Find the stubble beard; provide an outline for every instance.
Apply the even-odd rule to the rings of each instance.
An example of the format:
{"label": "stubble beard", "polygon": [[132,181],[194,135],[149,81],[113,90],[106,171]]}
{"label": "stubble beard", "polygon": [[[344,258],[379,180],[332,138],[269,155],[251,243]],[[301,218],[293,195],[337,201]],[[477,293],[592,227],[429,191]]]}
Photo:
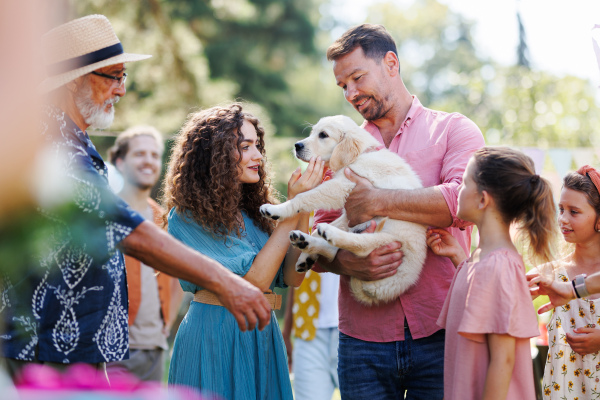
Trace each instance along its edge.
{"label": "stubble beard", "polygon": [[382,101],[378,100],[371,96],[370,97],[370,104],[368,108],[364,110],[358,110],[365,120],[370,121],[377,120],[382,118],[386,115],[389,110],[384,109],[384,105]]}
{"label": "stubble beard", "polygon": [[138,190],[142,191],[146,191],[151,189],[155,186],[156,182],[154,184],[150,184],[142,183],[138,181],[139,182],[135,182],[134,185]]}

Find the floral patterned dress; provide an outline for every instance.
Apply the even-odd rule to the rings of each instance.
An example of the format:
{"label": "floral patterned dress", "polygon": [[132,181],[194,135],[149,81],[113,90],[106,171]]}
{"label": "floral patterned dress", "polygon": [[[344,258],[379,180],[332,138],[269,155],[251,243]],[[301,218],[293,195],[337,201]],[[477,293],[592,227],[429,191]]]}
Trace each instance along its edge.
{"label": "floral patterned dress", "polygon": [[[575,299],[565,305],[556,308],[548,325],[549,347],[543,382],[544,399],[582,400],[587,399],[600,399],[600,352],[582,356],[573,351],[566,340],[566,333],[572,333],[575,328],[591,327],[600,326],[600,299],[591,300],[585,299]],[[570,281],[565,268],[561,266],[555,273],[555,278],[565,282]]]}

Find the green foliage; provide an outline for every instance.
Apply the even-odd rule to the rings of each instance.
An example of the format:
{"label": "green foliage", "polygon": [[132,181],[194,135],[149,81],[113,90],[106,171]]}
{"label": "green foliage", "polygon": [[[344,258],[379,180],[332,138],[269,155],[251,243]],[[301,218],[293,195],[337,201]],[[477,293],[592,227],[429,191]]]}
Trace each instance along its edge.
{"label": "green foliage", "polygon": [[[327,0],[143,0],[136,2],[121,0],[72,0],[72,18],[93,13],[104,13],[112,22],[127,51],[152,54],[152,60],[129,64],[128,94],[119,105],[113,129],[118,132],[134,124],[153,124],[166,134],[176,133],[190,111],[240,99],[251,102],[267,130],[267,153],[276,177],[277,188],[284,193],[287,180],[298,164],[290,154],[296,138],[306,136],[308,127],[325,115],[347,114],[360,124],[362,118],[344,99],[333,77],[331,64],[325,60],[326,47],[349,26],[338,14],[344,3]],[[597,89],[587,81],[573,76],[560,77],[521,66],[502,66],[483,56],[475,46],[472,34],[474,23],[435,0],[416,0],[411,3],[374,2],[365,18],[365,22],[384,24],[397,41],[402,75],[410,92],[416,94],[426,107],[464,114],[477,123],[489,144],[549,147],[591,146],[600,144],[600,135],[595,128],[600,122]],[[527,48],[522,35],[521,49],[515,48],[515,53]]]}
{"label": "green foliage", "polygon": [[587,81],[571,76],[559,78],[544,72],[529,70],[523,67],[512,67],[504,70],[500,78],[504,89],[497,108],[502,111],[500,124],[492,126],[502,132],[500,141],[521,145],[544,147],[589,147],[600,143],[600,133],[597,129],[600,119],[600,110],[595,101],[595,89]]}
{"label": "green foliage", "polygon": [[[471,32],[473,24],[435,0],[417,0],[404,9],[393,3],[376,4],[370,10],[367,22],[383,24],[397,41],[403,77],[409,91],[417,95],[425,106],[451,112],[459,112],[471,118],[482,130],[488,144],[547,147],[586,147],[600,144],[600,134],[596,128],[600,121],[600,108],[597,103],[597,89],[586,80],[571,76],[559,77],[543,71],[531,70],[523,66],[502,66],[481,56],[478,50],[474,47]],[[514,52],[523,51],[524,44]]]}
{"label": "green foliage", "polygon": [[131,83],[126,101],[133,106],[121,111],[125,117],[116,121],[116,130],[142,120],[168,132],[177,130],[187,113],[195,107],[206,107],[240,98],[258,104],[267,110],[278,135],[291,136],[304,121],[305,112],[314,120],[321,114],[311,104],[310,99],[299,99],[290,94],[288,78],[297,69],[296,64],[306,59],[316,60],[318,53],[314,44],[316,13],[316,3],[311,0],[282,1],[276,0],[189,1],[185,0],[146,0],[138,2],[96,0],[87,2],[72,2],[75,17],[93,13],[103,13],[110,19],[127,50],[144,53],[153,54],[154,58],[146,62],[131,64]]}
{"label": "green foliage", "polygon": [[[254,105],[253,111],[267,128],[267,153],[271,162],[277,189],[285,194],[287,181],[291,173],[298,165],[291,153],[295,140],[281,137],[302,137],[304,128],[324,115],[340,113],[343,98],[333,82],[327,94],[323,90],[323,72],[326,66],[319,62],[324,52],[315,45],[321,0],[223,0],[201,1],[175,0],[146,0],[135,2],[120,0],[99,0],[77,1],[71,0],[72,12],[69,19],[100,12],[108,17],[127,51],[154,55],[150,60],[129,64],[128,93],[119,104],[112,130],[119,132],[135,124],[152,124],[169,136],[178,131],[188,114],[194,110],[237,100],[243,100]],[[331,70],[327,70],[327,80],[332,81]]]}

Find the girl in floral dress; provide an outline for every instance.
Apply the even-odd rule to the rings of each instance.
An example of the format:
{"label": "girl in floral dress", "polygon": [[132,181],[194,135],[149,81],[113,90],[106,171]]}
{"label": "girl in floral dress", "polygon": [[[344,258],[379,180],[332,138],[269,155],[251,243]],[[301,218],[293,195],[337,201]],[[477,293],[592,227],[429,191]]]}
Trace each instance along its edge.
{"label": "girl in floral dress", "polygon": [[[562,306],[556,307],[548,325],[549,349],[545,370],[543,384],[544,399],[600,399],[600,329],[595,328],[600,326],[600,295],[593,295],[586,298],[577,298]],[[561,232],[566,242],[574,245],[574,251],[553,266],[548,264],[539,268],[541,273],[554,273],[554,278],[568,283],[581,273],[589,275],[600,270],[600,196],[598,188],[600,184],[600,174],[593,168],[585,165],[575,173],[568,174],[564,179],[559,204],[559,223]]]}
{"label": "girl in floral dress", "polygon": [[526,279],[523,261],[512,242],[510,234],[510,224],[519,223],[534,255],[547,261],[551,259],[550,242],[556,227],[555,208],[549,183],[536,174],[532,160],[524,154],[513,149],[498,147],[484,147],[474,153],[466,168],[458,197],[458,218],[476,223],[480,236],[479,244],[468,260],[459,244],[447,231],[440,229],[429,229],[427,243],[435,254],[449,257],[458,267],[437,323],[446,330],[444,373],[444,400],[469,400],[492,399],[535,400],[534,380],[530,349],[530,338],[539,335],[536,317]]}

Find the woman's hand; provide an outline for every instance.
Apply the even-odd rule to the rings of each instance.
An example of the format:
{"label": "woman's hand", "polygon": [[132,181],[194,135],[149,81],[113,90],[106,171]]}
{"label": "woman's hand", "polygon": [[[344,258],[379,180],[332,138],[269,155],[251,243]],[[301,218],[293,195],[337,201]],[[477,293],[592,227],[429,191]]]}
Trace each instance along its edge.
{"label": "woman's hand", "polygon": [[298,194],[309,190],[317,186],[322,182],[324,171],[324,161],[321,161],[321,157],[313,158],[310,159],[308,166],[303,175],[299,166],[293,173],[288,183],[288,200],[290,200]]}
{"label": "woman's hand", "polygon": [[427,230],[426,243],[436,255],[450,258],[456,268],[462,261],[468,258],[463,249],[455,238],[446,230],[437,228],[430,228]]}
{"label": "woman's hand", "polygon": [[542,306],[538,311],[539,314],[549,311],[556,307],[564,305],[576,297],[571,281],[565,282],[560,282],[544,274],[532,272],[531,271],[525,276],[529,282],[529,287],[534,289],[531,290],[532,296],[543,295],[549,296],[550,302]]}

